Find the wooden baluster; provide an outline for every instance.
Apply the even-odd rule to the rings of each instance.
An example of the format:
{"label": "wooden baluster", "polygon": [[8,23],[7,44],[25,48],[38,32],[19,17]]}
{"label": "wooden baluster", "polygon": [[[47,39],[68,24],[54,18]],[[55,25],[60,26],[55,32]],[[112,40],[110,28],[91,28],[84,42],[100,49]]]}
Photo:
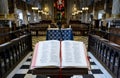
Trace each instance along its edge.
{"label": "wooden baluster", "polygon": [[24,46],[25,54],[27,52],[26,49],[26,38],[24,38]]}
{"label": "wooden baluster", "polygon": [[4,61],[4,67],[6,73],[7,71],[7,64],[5,51],[4,49],[2,53],[3,63]]}
{"label": "wooden baluster", "polygon": [[110,56],[110,50],[108,46],[107,54],[107,58],[106,62],[107,66],[109,66],[109,62]]}
{"label": "wooden baluster", "polygon": [[20,40],[20,45],[19,43],[21,54],[23,57],[24,53],[23,55],[22,44],[22,40]]}
{"label": "wooden baluster", "polygon": [[15,56],[14,55],[13,44],[10,49],[11,53],[12,53],[11,58],[12,56],[12,62],[14,66],[15,63]]}
{"label": "wooden baluster", "polygon": [[118,67],[117,74],[117,78],[120,78],[120,55],[119,53],[118,63]]}
{"label": "wooden baluster", "polygon": [[23,52],[25,56],[25,52],[24,47],[25,49],[24,44],[24,38],[22,41]]}
{"label": "wooden baluster", "polygon": [[16,43],[16,47],[18,55],[19,61],[21,56],[19,46],[19,41]]}
{"label": "wooden baluster", "polygon": [[1,61],[0,66],[0,70],[1,78],[3,78],[1,77],[5,74],[6,70],[5,63],[3,55],[3,52],[1,50],[0,54],[1,52],[0,57],[0,63]]}
{"label": "wooden baluster", "polygon": [[19,59],[21,58],[20,48],[19,47],[19,41],[16,46],[16,47],[18,51]]}
{"label": "wooden baluster", "polygon": [[1,56],[2,56],[0,51],[0,77],[1,78],[2,78],[3,72],[2,63],[3,65],[2,57]]}
{"label": "wooden baluster", "polygon": [[10,68],[11,68],[13,64],[12,59],[12,53],[10,49],[10,45],[8,50],[9,52],[9,56],[10,64]]}
{"label": "wooden baluster", "polygon": [[113,69],[114,71],[114,73],[117,77],[117,73],[119,68],[119,60],[118,53],[116,53],[115,58],[115,64]]}
{"label": "wooden baluster", "polygon": [[99,52],[100,54],[99,49],[99,41],[97,39],[97,50],[96,51],[98,58],[100,57]]}
{"label": "wooden baluster", "polygon": [[104,63],[105,55],[106,52],[105,51],[106,48],[104,44],[101,46],[103,46],[102,50],[103,48],[103,55],[102,60]]}
{"label": "wooden baluster", "polygon": [[107,55],[109,51],[109,47],[106,46],[105,49],[105,57],[104,62],[106,65],[107,67]]}
{"label": "wooden baluster", "polygon": [[112,53],[112,49],[111,48],[109,54],[108,59],[109,57],[108,62],[108,68],[110,68],[111,58]]}
{"label": "wooden baluster", "polygon": [[98,50],[99,54],[99,58],[100,60],[102,56],[102,52],[101,49],[102,51],[101,47],[102,48],[100,40],[98,46],[99,46]]}
{"label": "wooden baluster", "polygon": [[15,47],[15,45],[13,45],[12,48],[13,50],[15,63],[17,62],[17,58],[15,57],[17,57]]}
{"label": "wooden baluster", "polygon": [[99,40],[95,39],[96,42],[94,43],[96,43],[94,49],[96,50],[94,51],[96,56],[98,56],[99,51],[98,53],[99,44],[98,46],[98,41]]}
{"label": "wooden baluster", "polygon": [[[8,67],[8,71],[11,68],[10,50],[9,50],[9,47],[6,49],[6,54],[7,54],[7,67]],[[10,46],[10,45],[9,45]]]}
{"label": "wooden baluster", "polygon": [[100,44],[99,40],[96,39],[97,43],[97,49],[96,52],[99,59],[100,57],[100,45],[98,44]]}
{"label": "wooden baluster", "polygon": [[18,51],[16,45],[16,43],[14,46],[16,57],[15,57],[18,62],[19,59]]}
{"label": "wooden baluster", "polygon": [[23,55],[25,55],[24,46],[24,39],[20,40],[22,41],[22,49]]}
{"label": "wooden baluster", "polygon": [[20,40],[18,43],[19,53],[20,51],[20,56],[22,56],[21,44]]}
{"label": "wooden baluster", "polygon": [[11,53],[13,53],[11,49],[11,46],[9,46],[9,50],[10,60],[10,67],[12,67],[14,65],[13,60],[13,54]]}
{"label": "wooden baluster", "polygon": [[[95,48],[94,46],[95,50],[97,50],[98,45],[97,47],[97,41],[95,41],[94,45],[95,43]],[[97,55],[96,51],[94,52],[96,56],[97,56]]]}
{"label": "wooden baluster", "polygon": [[[113,56],[113,63],[111,69],[112,69],[112,71],[114,71],[114,66],[115,66],[115,58],[116,58],[116,53],[114,53],[114,56]],[[115,52],[115,51],[114,51]]]}
{"label": "wooden baluster", "polygon": [[113,69],[115,58],[114,56],[115,54],[113,50],[112,51],[110,62],[110,68],[109,68],[112,72],[113,70]]}
{"label": "wooden baluster", "polygon": [[25,44],[26,42],[25,41],[25,37],[23,40],[23,46],[24,52],[26,55],[27,50],[26,52]]}
{"label": "wooden baluster", "polygon": [[21,59],[19,57],[19,54],[17,46],[18,43],[15,42],[15,48],[16,54],[17,58],[16,56],[17,60]]}
{"label": "wooden baluster", "polygon": [[104,55],[104,45],[101,41],[101,61],[103,61]]}
{"label": "wooden baluster", "polygon": [[106,51],[106,47],[104,43],[102,41],[102,50],[103,48],[102,52],[103,50],[102,62],[104,62],[105,58]]}
{"label": "wooden baluster", "polygon": [[28,49],[28,41],[27,43],[28,38],[29,37],[25,38],[25,49],[26,53]]}

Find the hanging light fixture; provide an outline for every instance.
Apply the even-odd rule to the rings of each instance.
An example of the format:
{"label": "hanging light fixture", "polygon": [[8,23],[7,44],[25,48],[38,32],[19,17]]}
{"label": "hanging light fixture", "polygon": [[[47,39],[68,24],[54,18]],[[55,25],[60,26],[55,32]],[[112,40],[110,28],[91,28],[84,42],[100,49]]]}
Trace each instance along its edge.
{"label": "hanging light fixture", "polygon": [[38,7],[32,7],[32,10],[38,10]]}

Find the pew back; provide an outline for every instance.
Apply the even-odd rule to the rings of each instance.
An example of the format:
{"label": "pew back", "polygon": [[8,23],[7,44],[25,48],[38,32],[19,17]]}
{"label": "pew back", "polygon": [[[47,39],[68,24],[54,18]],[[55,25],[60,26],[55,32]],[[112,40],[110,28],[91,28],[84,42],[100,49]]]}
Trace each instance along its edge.
{"label": "pew back", "polygon": [[114,78],[120,78],[120,45],[113,43],[105,39],[95,35],[89,35],[89,36],[88,51],[93,52],[91,53],[95,55],[95,56],[103,65],[112,75]]}
{"label": "pew back", "polygon": [[22,60],[25,55],[26,57],[26,53],[27,55],[31,50],[32,52],[32,46],[31,35],[29,32],[28,34],[20,36],[20,37],[14,39],[9,42],[7,42],[3,44],[0,45],[0,78],[6,78],[6,77],[10,72],[11,70],[12,72],[13,67],[14,69],[16,65]]}

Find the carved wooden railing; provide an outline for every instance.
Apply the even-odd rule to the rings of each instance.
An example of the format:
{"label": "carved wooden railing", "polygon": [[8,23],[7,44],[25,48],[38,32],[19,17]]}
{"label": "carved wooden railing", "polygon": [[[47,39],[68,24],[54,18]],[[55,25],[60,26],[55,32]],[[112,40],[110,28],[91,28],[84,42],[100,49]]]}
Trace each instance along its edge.
{"label": "carved wooden railing", "polygon": [[108,71],[112,74],[113,78],[120,78],[120,45],[118,45],[114,43],[110,42],[107,40],[95,35],[89,35],[88,52],[89,51],[93,53],[91,54],[94,54],[97,59],[103,64],[103,67],[104,65],[107,70],[108,68]]}
{"label": "carved wooden railing", "polygon": [[29,53],[32,49],[32,48],[31,33],[27,33],[29,34],[23,35],[6,43],[0,45],[0,78],[6,78],[7,75],[11,72],[13,68],[15,68],[16,65],[22,60],[25,55]]}

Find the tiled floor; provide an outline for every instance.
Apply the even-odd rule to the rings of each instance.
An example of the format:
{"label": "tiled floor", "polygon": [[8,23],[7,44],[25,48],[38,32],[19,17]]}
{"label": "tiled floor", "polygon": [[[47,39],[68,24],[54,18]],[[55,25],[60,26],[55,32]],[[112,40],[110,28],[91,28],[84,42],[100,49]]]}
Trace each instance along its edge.
{"label": "tiled floor", "polygon": [[[49,78],[51,77],[47,77],[42,75],[40,76],[32,75],[31,71],[29,69],[31,62],[32,56],[32,52],[30,52],[18,65],[8,76],[7,78]],[[104,68],[96,59],[90,52],[88,53],[90,60],[90,62],[91,70],[87,72],[90,74],[86,75],[75,75],[70,78],[113,78],[111,76]],[[47,38],[44,36],[40,36],[38,37],[33,37],[32,39],[33,45],[33,49],[34,47],[37,42],[45,40]],[[79,41],[81,41],[85,43],[86,44],[86,48],[88,43],[88,38],[83,36],[76,36],[75,35],[74,40]]]}
{"label": "tiled floor", "polygon": [[[49,77],[44,76],[46,75],[42,76],[44,75],[38,76],[36,75],[32,75],[31,71],[29,69],[32,57],[32,53],[33,52],[29,53],[26,57],[13,71],[14,72],[10,72],[12,73],[6,78],[51,78]],[[74,75],[70,78],[113,78],[111,76],[102,66],[89,51],[88,56],[89,54],[90,64],[91,67],[90,72],[89,70],[87,75]]]}

